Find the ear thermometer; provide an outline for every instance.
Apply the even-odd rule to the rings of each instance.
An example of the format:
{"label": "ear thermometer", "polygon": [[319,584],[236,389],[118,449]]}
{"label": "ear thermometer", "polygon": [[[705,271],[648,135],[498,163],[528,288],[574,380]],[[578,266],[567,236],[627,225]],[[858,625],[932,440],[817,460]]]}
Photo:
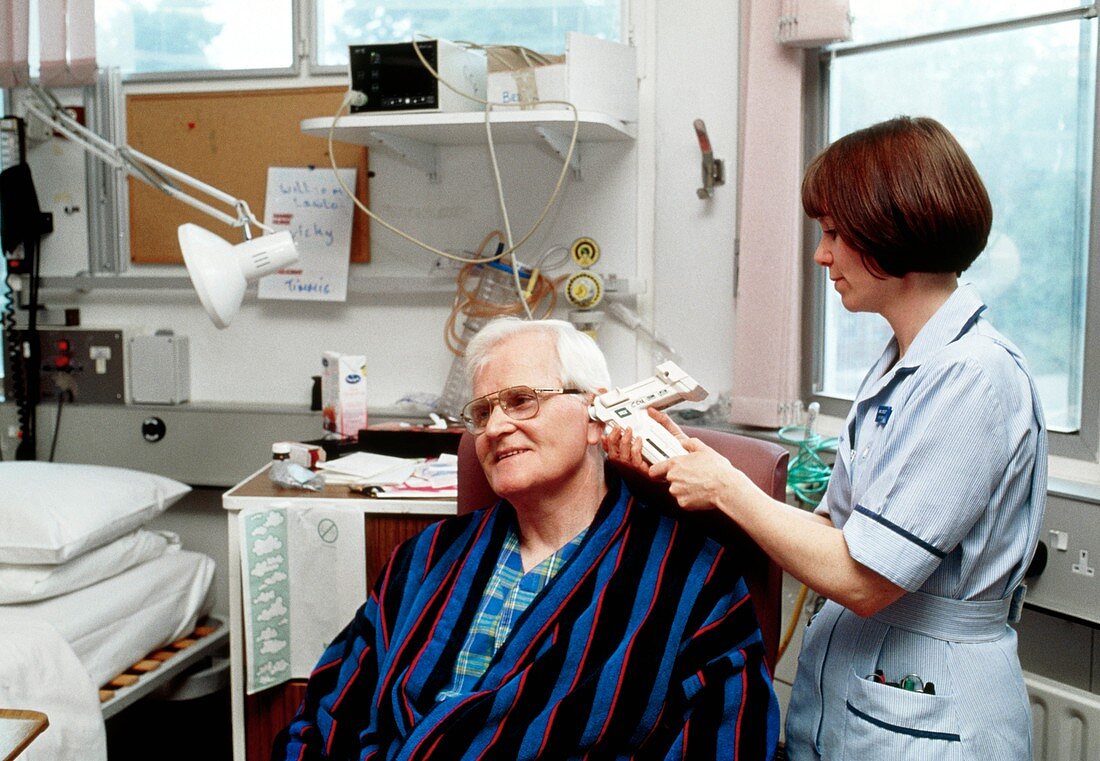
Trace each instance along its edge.
{"label": "ear thermometer", "polygon": [[642,439],[642,456],[650,465],[687,453],[677,439],[645,411],[650,407],[662,410],[681,401],[702,401],[709,393],[673,362],[667,361],[657,366],[655,375],[626,387],[618,387],[596,397],[589,409],[590,419],[605,423],[605,430],[609,431],[614,428],[630,428],[634,436]]}

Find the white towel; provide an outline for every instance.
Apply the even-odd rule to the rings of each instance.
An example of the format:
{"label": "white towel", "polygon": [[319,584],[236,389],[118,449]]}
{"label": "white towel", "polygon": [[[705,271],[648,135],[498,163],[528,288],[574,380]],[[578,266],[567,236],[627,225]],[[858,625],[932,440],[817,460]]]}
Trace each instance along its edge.
{"label": "white towel", "polygon": [[296,507],[288,503],[284,506],[267,506],[243,510],[239,516],[240,526],[247,675],[246,691],[250,694],[293,678],[307,678],[327,645],[343,629],[366,599],[367,582],[365,568],[364,521],[362,512],[344,507]]}

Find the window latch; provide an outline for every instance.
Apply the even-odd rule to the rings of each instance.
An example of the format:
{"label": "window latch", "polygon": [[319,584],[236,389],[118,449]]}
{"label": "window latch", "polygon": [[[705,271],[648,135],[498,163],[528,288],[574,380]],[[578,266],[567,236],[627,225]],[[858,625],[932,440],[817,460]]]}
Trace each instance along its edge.
{"label": "window latch", "polygon": [[705,124],[702,119],[695,119],[693,124],[702,154],[702,185],[696,192],[699,199],[708,199],[713,197],[715,187],[725,183],[724,162],[720,159],[715,158]]}

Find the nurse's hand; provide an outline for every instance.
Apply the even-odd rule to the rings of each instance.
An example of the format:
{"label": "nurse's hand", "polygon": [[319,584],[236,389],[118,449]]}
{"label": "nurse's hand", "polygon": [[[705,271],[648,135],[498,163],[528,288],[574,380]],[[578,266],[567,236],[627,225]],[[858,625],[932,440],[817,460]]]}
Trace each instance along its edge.
{"label": "nurse's hand", "polygon": [[686,449],[687,453],[651,466],[648,471],[650,479],[667,481],[670,486],[669,491],[681,508],[688,510],[698,510],[718,508],[732,517],[745,489],[755,489],[750,480],[723,456],[697,438],[686,436],[680,428],[664,413],[650,409],[651,416],[669,430]]}

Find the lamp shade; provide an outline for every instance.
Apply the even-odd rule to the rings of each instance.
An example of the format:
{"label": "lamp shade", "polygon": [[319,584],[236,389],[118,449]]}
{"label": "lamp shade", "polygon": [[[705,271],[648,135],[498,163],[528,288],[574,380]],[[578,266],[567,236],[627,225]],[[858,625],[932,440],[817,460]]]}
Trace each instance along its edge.
{"label": "lamp shade", "polygon": [[265,235],[234,245],[192,222],[179,226],[178,236],[185,263],[194,287],[204,308],[216,326],[221,329],[226,328],[239,311],[247,284],[297,260],[298,255],[290,233],[285,231]]}

